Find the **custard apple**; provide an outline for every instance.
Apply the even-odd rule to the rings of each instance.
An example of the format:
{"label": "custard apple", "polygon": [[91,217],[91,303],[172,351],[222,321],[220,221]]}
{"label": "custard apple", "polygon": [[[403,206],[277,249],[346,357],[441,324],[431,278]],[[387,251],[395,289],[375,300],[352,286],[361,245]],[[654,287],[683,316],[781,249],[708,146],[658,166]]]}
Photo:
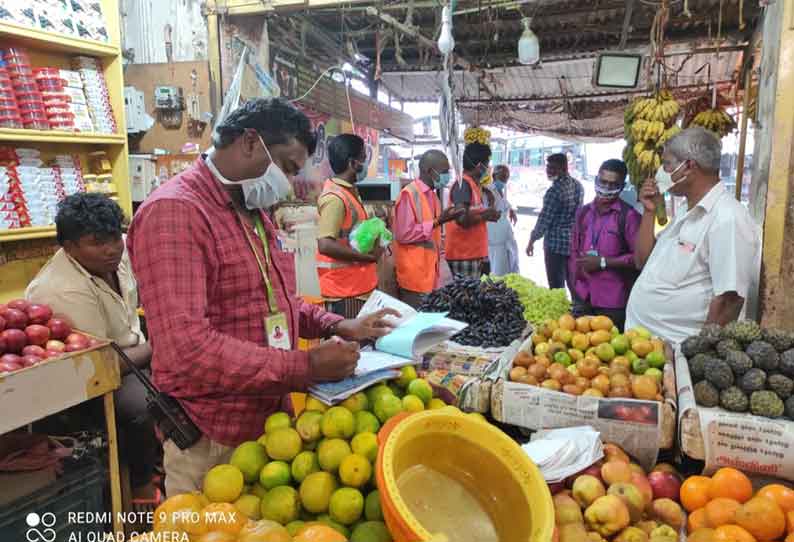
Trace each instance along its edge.
{"label": "custard apple", "polygon": [[720,406],[725,409],[734,412],[747,412],[749,405],[749,398],[740,388],[733,386],[720,392]]}
{"label": "custard apple", "polygon": [[717,358],[711,358],[704,364],[705,379],[720,390],[726,389],[733,385],[734,381],[734,375],[729,365],[725,362]]}
{"label": "custard apple", "polygon": [[746,321],[735,321],[730,323],[723,328],[722,338],[733,339],[743,344],[748,344],[761,338],[761,327],[754,321],[744,320]]}
{"label": "custard apple", "polygon": [[691,358],[698,354],[711,352],[716,345],[712,339],[699,336],[693,336],[684,340],[681,346],[681,351],[687,359]]}
{"label": "custard apple", "polygon": [[757,391],[752,393],[750,400],[750,410],[754,415],[775,418],[782,416],[785,410],[784,402],[772,391]]}
{"label": "custard apple", "polygon": [[791,395],[794,390],[794,380],[781,374],[773,374],[768,377],[767,384],[768,389],[775,392],[783,401],[787,400]]}
{"label": "custard apple", "polygon": [[785,411],[786,415],[789,419],[794,420],[794,396],[791,397],[785,401]]}
{"label": "custard apple", "polygon": [[707,354],[698,354],[688,360],[688,364],[691,378],[693,383],[696,383],[704,379],[705,372],[704,371],[706,361],[712,358]]}
{"label": "custard apple", "polygon": [[777,351],[781,353],[793,348],[794,348],[794,333],[788,331],[772,328],[762,330],[762,340],[771,344]]}
{"label": "custard apple", "polygon": [[730,366],[735,376],[740,376],[744,374],[753,367],[753,361],[747,354],[741,351],[730,351],[725,358],[725,362]]}
{"label": "custard apple", "polygon": [[777,371],[781,357],[771,344],[761,341],[754,341],[747,347],[746,352],[752,359],[755,367],[764,370],[768,372],[773,371]]}
{"label": "custard apple", "polygon": [[750,394],[756,391],[764,390],[766,386],[767,376],[765,372],[760,369],[754,368],[746,372],[741,378],[739,382],[739,386],[745,393]]}
{"label": "custard apple", "polygon": [[724,359],[727,358],[728,353],[732,351],[743,351],[742,345],[733,339],[724,339],[717,344],[716,348],[718,355]]}
{"label": "custard apple", "polygon": [[706,324],[701,330],[699,335],[714,342],[715,344],[721,340],[722,334],[722,327],[717,324]]}
{"label": "custard apple", "polygon": [[780,359],[779,369],[781,373],[787,376],[794,378],[794,348],[781,354]]}
{"label": "custard apple", "polygon": [[695,399],[697,404],[706,407],[713,407],[718,406],[720,398],[720,393],[712,384],[704,380],[694,385],[694,391]]}

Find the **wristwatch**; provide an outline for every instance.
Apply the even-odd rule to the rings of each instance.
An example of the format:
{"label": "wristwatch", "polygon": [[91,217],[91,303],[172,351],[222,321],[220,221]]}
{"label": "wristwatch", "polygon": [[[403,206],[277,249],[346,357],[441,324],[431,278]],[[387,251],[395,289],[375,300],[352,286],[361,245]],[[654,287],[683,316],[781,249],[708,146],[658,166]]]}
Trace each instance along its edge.
{"label": "wristwatch", "polygon": [[601,257],[600,260],[600,267],[602,270],[606,269],[607,265],[606,259],[605,257]]}

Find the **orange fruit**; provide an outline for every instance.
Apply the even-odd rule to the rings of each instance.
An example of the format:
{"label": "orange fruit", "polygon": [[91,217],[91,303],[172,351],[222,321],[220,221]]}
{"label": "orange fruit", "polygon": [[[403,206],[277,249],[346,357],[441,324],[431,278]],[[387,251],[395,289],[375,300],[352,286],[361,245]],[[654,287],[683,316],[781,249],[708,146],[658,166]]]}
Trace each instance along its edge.
{"label": "orange fruit", "polygon": [[346,542],[347,538],[333,529],[324,525],[320,525],[313,523],[304,527],[298,531],[297,535],[293,538],[293,542]]}
{"label": "orange fruit", "polygon": [[202,521],[208,528],[214,531],[225,532],[236,535],[241,531],[248,521],[248,517],[243,514],[231,503],[213,503],[202,509]]}
{"label": "orange fruit", "polygon": [[754,497],[748,501],[737,510],[735,517],[735,523],[742,527],[750,533],[757,539],[763,541],[769,541],[774,540],[782,536],[786,530],[786,516],[774,500],[767,497]]}
{"label": "orange fruit", "polygon": [[744,503],[751,499],[753,495],[752,483],[746,475],[737,469],[727,467],[719,469],[712,477],[709,492],[710,499],[714,499],[722,497],[736,500],[741,503]]}
{"label": "orange fruit", "polygon": [[687,536],[687,542],[712,542],[716,539],[714,539],[715,530],[710,528],[702,527]]}
{"label": "orange fruit", "polygon": [[595,332],[600,331],[605,331],[609,332],[614,326],[612,320],[605,316],[597,316],[591,319],[590,324],[591,329]]}
{"label": "orange fruit", "polygon": [[571,331],[575,331],[577,327],[576,320],[569,313],[560,317],[559,321],[559,325],[560,329]]}
{"label": "orange fruit", "polygon": [[715,529],[713,538],[714,542],[756,542],[756,538],[746,530],[741,527],[734,525],[724,525]]}
{"label": "orange fruit", "polygon": [[713,500],[708,503],[705,508],[706,521],[709,527],[715,528],[734,523],[735,512],[742,506],[739,502],[732,499],[724,498],[720,497]]}
{"label": "orange fruit", "polygon": [[784,542],[794,542],[794,533],[790,534],[785,538]]}
{"label": "orange fruit", "polygon": [[704,476],[692,476],[684,481],[680,489],[680,501],[684,508],[689,512],[705,507],[709,500],[709,491],[711,484],[711,479]]}
{"label": "orange fruit", "polygon": [[787,533],[794,534],[794,512],[788,512],[787,514],[786,512],[787,528]]}
{"label": "orange fruit", "polygon": [[781,484],[771,484],[764,487],[755,495],[761,497],[768,497],[775,501],[785,514],[794,510],[794,489],[789,488]]}
{"label": "orange fruit", "polygon": [[707,520],[706,511],[705,507],[693,511],[688,515],[687,522],[687,533],[693,533],[693,532],[706,527],[709,527]]}

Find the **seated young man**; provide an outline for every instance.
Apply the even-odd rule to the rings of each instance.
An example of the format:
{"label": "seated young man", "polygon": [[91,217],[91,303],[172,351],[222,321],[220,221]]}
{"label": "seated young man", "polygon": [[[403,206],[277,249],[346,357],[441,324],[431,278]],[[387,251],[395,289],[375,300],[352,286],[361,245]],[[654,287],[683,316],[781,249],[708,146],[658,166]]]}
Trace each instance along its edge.
{"label": "seated young man", "polygon": [[[80,193],[68,197],[61,203],[56,217],[57,241],[61,247],[30,283],[25,294],[28,300],[49,304],[55,315],[67,318],[75,328],[96,336],[110,339],[117,343],[140,369],[148,368],[151,357],[151,349],[142,332],[137,311],[138,303],[136,285],[126,253],[122,232],[123,212],[116,202],[101,194]],[[134,498],[151,498],[153,494],[151,483],[153,471],[157,461],[158,444],[153,423],[146,410],[145,389],[135,376],[122,364],[122,386],[115,393],[116,413],[121,443],[120,452],[129,465]]]}

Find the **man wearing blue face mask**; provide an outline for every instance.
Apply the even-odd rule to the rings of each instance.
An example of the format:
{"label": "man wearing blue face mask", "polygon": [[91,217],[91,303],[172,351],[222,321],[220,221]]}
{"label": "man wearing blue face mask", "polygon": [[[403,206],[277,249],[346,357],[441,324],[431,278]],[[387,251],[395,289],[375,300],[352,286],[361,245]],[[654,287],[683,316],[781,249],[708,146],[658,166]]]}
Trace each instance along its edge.
{"label": "man wearing blue face mask", "polygon": [[449,207],[441,211],[441,203],[437,191],[448,185],[450,178],[450,164],[445,154],[435,149],[425,153],[419,160],[419,179],[412,182],[403,189],[395,206],[393,227],[395,239],[395,265],[400,297],[404,302],[416,308],[421,304],[422,297],[440,285],[441,269],[443,263],[441,251],[441,226],[463,214],[464,208]]}
{"label": "man wearing blue face mask", "polygon": [[377,242],[371,254],[361,254],[351,247],[349,236],[355,226],[369,218],[356,186],[367,177],[365,140],[354,134],[342,134],[332,139],[328,147],[328,158],[335,177],[326,181],[318,201],[319,220],[317,237],[318,241],[317,265],[321,293],[335,314],[352,317],[357,314],[368,296],[378,285],[377,262],[384,251]]}
{"label": "man wearing blue face mask", "polygon": [[[714,134],[700,127],[693,127],[683,131],[665,144],[662,164],[654,179],[647,180],[639,191],[644,210],[635,249],[635,262],[642,272],[633,289],[627,307],[627,327],[644,326],[653,333],[675,343],[680,343],[689,336],[698,334],[704,324],[726,324],[739,318],[751,283],[758,273],[760,253],[760,232],[746,208],[729,193],[720,181],[721,142]],[[669,190],[675,196],[686,198],[687,205],[678,211],[672,221],[656,238],[654,233],[655,213],[659,194]]]}
{"label": "man wearing blue face mask", "polygon": [[[182,450],[170,439],[163,444],[167,495],[201,490],[202,479],[211,466],[228,462],[236,445],[259,438],[267,416],[280,409],[283,397],[291,391],[305,391],[312,382],[336,381],[352,374],[359,358],[357,340],[382,336],[389,331],[382,312],[372,318],[347,320],[304,302],[296,294],[294,257],[281,251],[269,209],[290,194],[290,178],[295,176],[315,150],[316,138],[306,115],[282,99],[259,99],[248,102],[229,114],[213,131],[213,150],[156,190],[138,210],[129,229],[128,248],[146,317],[153,352],[151,366],[155,386],[178,401],[203,435],[193,446]],[[334,337],[305,352],[297,348],[298,338]]]}

